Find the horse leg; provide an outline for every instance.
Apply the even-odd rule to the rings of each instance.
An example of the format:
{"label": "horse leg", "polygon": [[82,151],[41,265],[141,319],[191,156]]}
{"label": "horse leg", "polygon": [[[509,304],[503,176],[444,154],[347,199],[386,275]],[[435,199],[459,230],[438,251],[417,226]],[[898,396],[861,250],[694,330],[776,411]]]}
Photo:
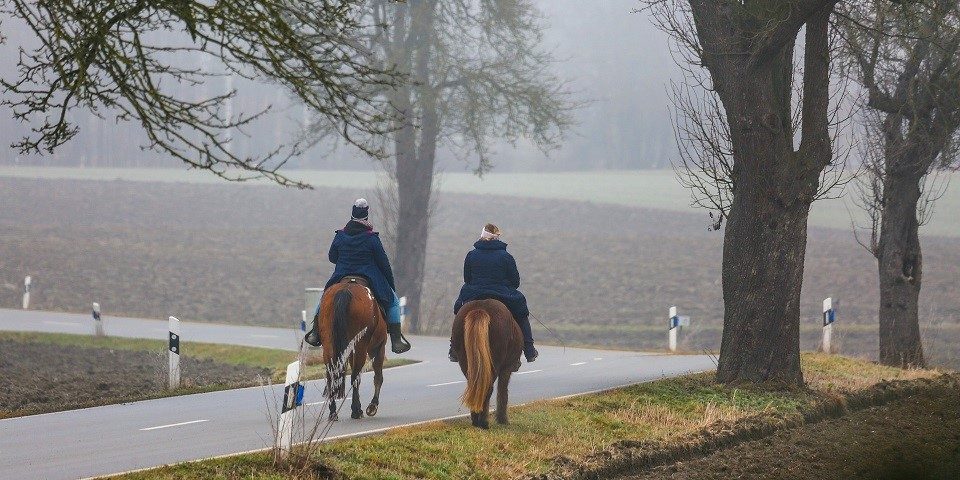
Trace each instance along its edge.
{"label": "horse leg", "polygon": [[332,377],[330,373],[328,367],[327,380],[327,396],[329,411],[329,421],[337,421],[338,417],[336,405],[336,393],[335,388],[332,383]]}
{"label": "horse leg", "polygon": [[486,398],[483,405],[482,411],[477,414],[477,426],[483,429],[489,429],[489,406],[491,397],[494,389],[492,384],[486,395]]}
{"label": "horse leg", "polygon": [[359,394],[359,389],[362,371],[367,355],[365,351],[355,351],[352,355],[351,381],[352,391],[351,414],[351,418],[355,419],[359,419],[363,417],[363,411]]}
{"label": "horse leg", "polygon": [[496,419],[497,423],[504,425],[508,424],[507,412],[508,396],[508,387],[511,375],[511,371],[507,370],[502,372],[497,381],[497,400]]}
{"label": "horse leg", "polygon": [[383,368],[385,357],[385,341],[379,348],[373,359],[374,381],[374,394],[372,399],[366,410],[366,414],[371,417],[376,415],[378,409],[380,392],[383,381]]}

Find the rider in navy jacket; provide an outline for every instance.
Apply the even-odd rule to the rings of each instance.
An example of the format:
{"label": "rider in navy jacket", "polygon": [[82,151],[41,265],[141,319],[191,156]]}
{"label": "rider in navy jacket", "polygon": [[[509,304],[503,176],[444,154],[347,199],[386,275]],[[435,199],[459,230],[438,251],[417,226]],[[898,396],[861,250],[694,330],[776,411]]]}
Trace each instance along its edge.
{"label": "rider in navy jacket", "polygon": [[[534,361],[538,354],[534,346],[526,298],[518,289],[520,285],[520,277],[514,257],[506,251],[507,244],[499,240],[500,231],[494,224],[487,224],[482,231],[480,239],[474,244],[474,249],[467,254],[464,263],[464,283],[454,307],[455,315],[465,303],[474,300],[488,298],[500,300],[511,312],[521,328],[524,338],[524,353],[528,362]],[[452,361],[456,361],[452,348],[450,356]]]}
{"label": "rider in navy jacket", "polygon": [[328,254],[329,261],[335,264],[335,269],[325,288],[329,288],[347,276],[361,276],[368,280],[371,291],[386,314],[387,325],[391,340],[391,348],[394,353],[403,353],[410,349],[410,345],[401,332],[400,305],[395,286],[393,274],[390,263],[379,236],[368,219],[369,205],[365,199],[359,199],[355,202],[352,212],[351,219],[342,230],[337,230]]}

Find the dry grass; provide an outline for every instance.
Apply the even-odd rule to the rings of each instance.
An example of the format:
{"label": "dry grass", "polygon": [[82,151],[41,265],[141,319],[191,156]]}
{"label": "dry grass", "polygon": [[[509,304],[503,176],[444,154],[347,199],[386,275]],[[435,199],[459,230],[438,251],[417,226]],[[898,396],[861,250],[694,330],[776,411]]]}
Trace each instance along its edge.
{"label": "dry grass", "polygon": [[[488,432],[473,428],[463,419],[392,430],[384,434],[344,440],[327,445],[317,460],[339,471],[348,478],[393,479],[422,478],[516,478],[547,471],[561,458],[573,459],[584,458],[619,441],[670,441],[710,426],[756,416],[795,417],[815,404],[866,388],[879,382],[900,379],[929,378],[939,375],[935,370],[903,370],[880,366],[864,360],[816,354],[804,354],[803,364],[810,388],[780,391],[764,386],[743,385],[729,386],[716,384],[708,373],[646,383],[607,392],[553,401],[542,401],[511,409],[511,425],[493,427]],[[282,478],[255,455],[164,468],[128,478],[201,478],[212,471],[225,472],[228,478]]]}

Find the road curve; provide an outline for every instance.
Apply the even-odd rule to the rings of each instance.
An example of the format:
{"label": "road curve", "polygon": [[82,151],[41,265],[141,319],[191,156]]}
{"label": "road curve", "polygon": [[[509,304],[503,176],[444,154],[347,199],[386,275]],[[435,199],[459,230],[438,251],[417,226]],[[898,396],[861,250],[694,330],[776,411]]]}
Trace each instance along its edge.
{"label": "road curve", "polygon": [[[273,442],[268,416],[275,413],[282,394],[282,387],[257,387],[167,398],[0,420],[0,479],[77,479],[265,448]],[[524,365],[511,381],[510,405],[595,391],[713,368],[713,363],[708,356],[673,356],[633,352],[542,346],[537,362]],[[464,385],[458,366],[446,360],[448,342],[445,338],[412,336],[413,349],[403,356],[422,362],[386,371],[378,416],[350,420],[348,406],[340,412],[343,419],[332,426],[328,439],[371,433],[403,425],[469,414],[457,401]],[[293,329],[183,322],[182,326],[182,352],[187,357],[191,341],[291,349],[291,362],[299,342],[299,332]],[[94,330],[89,315],[0,309],[0,330],[35,331],[89,334]],[[104,317],[106,334],[115,336],[166,339],[166,321],[110,317]],[[320,382],[307,382],[304,401],[308,420],[326,413]],[[364,407],[370,399],[373,379],[366,373],[360,385]]]}

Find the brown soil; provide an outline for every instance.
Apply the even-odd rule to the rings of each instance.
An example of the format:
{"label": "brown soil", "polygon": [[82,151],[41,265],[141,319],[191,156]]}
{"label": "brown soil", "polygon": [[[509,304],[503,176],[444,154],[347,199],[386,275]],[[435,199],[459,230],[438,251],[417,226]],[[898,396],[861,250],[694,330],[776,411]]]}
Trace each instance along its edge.
{"label": "brown soil", "polygon": [[778,432],[764,439],[743,443],[694,460],[658,467],[623,479],[648,479],[703,480],[741,478],[802,479],[960,479],[960,390],[952,389],[897,400],[882,406],[869,408],[841,417]]}
{"label": "brown soil", "polygon": [[[37,413],[116,403],[154,397],[165,394],[167,359],[165,353],[117,350],[0,340],[0,377],[4,385],[0,389],[0,414]],[[201,389],[216,386],[232,387],[256,384],[259,375],[269,375],[269,370],[188,358],[181,359],[182,381],[185,388]]]}
{"label": "brown soil", "polygon": [[[332,269],[325,256],[334,229],[342,227],[355,196],[375,197],[373,192],[338,189],[299,191],[266,186],[204,185],[94,181],[0,179],[0,307],[20,308],[23,276],[33,275],[32,308],[88,313],[92,301],[100,302],[106,314],[164,318],[173,314],[182,320],[290,326],[299,321],[304,287],[322,285]],[[687,352],[718,348],[723,307],[720,280],[722,232],[707,232],[708,216],[578,202],[442,194],[428,243],[423,323],[429,333],[447,334],[462,275],[462,261],[483,222],[493,221],[500,225],[519,265],[531,310],[567,342],[621,348],[665,348],[667,307],[675,305],[694,322],[680,343]],[[849,231],[810,229],[802,300],[804,349],[817,347],[822,297],[833,296],[842,299],[840,319],[835,332],[842,353],[874,356],[877,350],[876,319],[878,296],[875,260],[858,246]],[[923,238],[925,265],[921,302],[925,347],[936,364],[960,367],[960,239]],[[558,342],[534,321],[535,334],[543,341]],[[371,220],[381,224],[383,216],[374,209]]]}

